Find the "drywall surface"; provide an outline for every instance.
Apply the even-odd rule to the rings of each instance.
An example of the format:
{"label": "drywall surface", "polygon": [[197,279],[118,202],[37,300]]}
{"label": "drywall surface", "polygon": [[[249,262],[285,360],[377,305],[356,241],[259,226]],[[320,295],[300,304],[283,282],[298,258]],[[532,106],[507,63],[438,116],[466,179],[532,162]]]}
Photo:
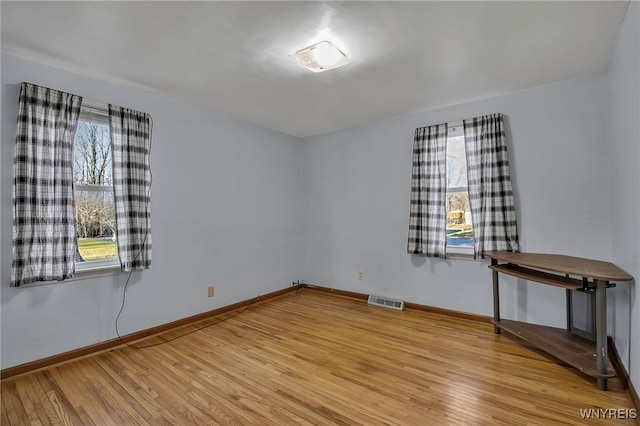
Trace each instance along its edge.
{"label": "drywall surface", "polygon": [[616,264],[635,277],[634,283],[620,285],[612,292],[615,299],[615,323],[631,323],[630,330],[617,330],[614,336],[616,345],[633,381],[635,389],[640,389],[640,295],[637,284],[640,279],[640,91],[640,3],[631,2],[624,22],[615,45],[605,78],[607,132],[602,143],[610,153],[611,188],[612,258]]}
{"label": "drywall surface", "polygon": [[[409,255],[406,251],[408,227],[413,138],[414,128],[499,112],[505,115],[511,172],[518,214],[522,251],[563,254],[605,260],[611,257],[609,180],[605,158],[602,76],[597,76],[532,89],[484,100],[371,124],[364,127],[303,139],[301,157],[303,168],[303,278],[309,282],[369,294],[378,294],[427,305],[486,315],[492,314],[491,276],[487,261],[445,260]],[[565,295],[563,289],[503,277],[501,281],[502,317],[555,326],[565,326]],[[365,271],[365,280],[358,280],[358,271]]]}
{"label": "drywall surface", "polygon": [[[298,139],[243,123],[193,107],[121,85],[95,80],[9,55],[2,55],[2,123],[0,197],[1,298],[2,334],[2,369],[110,339],[115,337],[114,321],[121,305],[126,275],[121,273],[103,278],[64,282],[32,287],[9,288],[12,253],[12,166],[19,83],[25,81],[81,95],[92,100],[115,104],[144,111],[154,117],[151,162],[153,175],[152,206],[153,261],[151,269],[132,274],[126,297],[126,305],[119,322],[120,333],[125,334],[193,315],[283,288],[296,279],[299,251],[299,213],[296,207],[299,193]],[[207,288],[215,284],[215,298],[207,298]]]}

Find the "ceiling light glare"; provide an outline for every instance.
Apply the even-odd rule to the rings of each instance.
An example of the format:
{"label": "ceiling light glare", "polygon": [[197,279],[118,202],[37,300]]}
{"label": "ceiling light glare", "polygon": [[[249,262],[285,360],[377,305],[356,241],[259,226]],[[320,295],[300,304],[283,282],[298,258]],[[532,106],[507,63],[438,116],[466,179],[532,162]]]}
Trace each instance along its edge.
{"label": "ceiling light glare", "polygon": [[320,42],[296,52],[294,56],[297,61],[306,68],[314,72],[321,72],[340,67],[349,63],[349,60],[344,53],[328,41],[322,41]]}

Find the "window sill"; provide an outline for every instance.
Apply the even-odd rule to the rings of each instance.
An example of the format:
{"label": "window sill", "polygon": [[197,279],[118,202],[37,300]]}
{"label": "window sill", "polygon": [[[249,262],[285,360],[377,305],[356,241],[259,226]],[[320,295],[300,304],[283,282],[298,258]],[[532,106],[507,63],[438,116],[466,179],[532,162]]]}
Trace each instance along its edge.
{"label": "window sill", "polygon": [[75,276],[69,280],[87,279],[113,275],[121,271],[121,267],[119,261],[116,259],[110,259],[112,260],[102,261],[86,262],[76,263],[76,269]]}
{"label": "window sill", "polygon": [[446,252],[446,259],[459,260],[474,260],[474,249],[472,248],[451,247],[447,247]]}
{"label": "window sill", "polygon": [[98,278],[115,275],[121,272],[121,268],[118,260],[111,260],[107,261],[101,261],[76,263],[76,269],[74,277],[63,280],[45,281],[39,281],[21,286],[21,288],[33,287],[77,281],[82,280]]}

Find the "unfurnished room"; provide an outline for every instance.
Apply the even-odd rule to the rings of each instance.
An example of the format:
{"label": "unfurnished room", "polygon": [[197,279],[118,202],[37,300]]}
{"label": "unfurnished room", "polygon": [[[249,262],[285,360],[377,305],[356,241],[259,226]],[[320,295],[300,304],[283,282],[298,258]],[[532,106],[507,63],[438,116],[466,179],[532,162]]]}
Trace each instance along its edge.
{"label": "unfurnished room", "polygon": [[4,1],[0,2],[1,79],[0,178],[0,424],[5,425],[580,425],[640,424],[640,86],[640,1]]}

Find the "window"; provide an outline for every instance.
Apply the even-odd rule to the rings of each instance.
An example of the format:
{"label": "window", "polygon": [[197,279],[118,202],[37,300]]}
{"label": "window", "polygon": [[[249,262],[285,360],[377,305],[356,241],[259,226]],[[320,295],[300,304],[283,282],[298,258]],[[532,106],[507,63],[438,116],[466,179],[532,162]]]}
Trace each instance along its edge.
{"label": "window", "polygon": [[472,254],[475,259],[482,258],[485,251],[519,251],[519,246],[514,199],[510,178],[503,114],[496,113],[464,120],[457,123],[443,123],[415,129],[413,151],[407,253],[442,258],[450,254]]}
{"label": "window", "polygon": [[459,122],[448,124],[446,151],[446,200],[445,204],[446,224],[446,253],[451,254],[464,254],[473,255],[474,244],[473,239],[473,230],[469,200],[467,173],[467,166],[463,125]]}
{"label": "window", "polygon": [[87,106],[80,96],[24,82],[20,86],[13,176],[13,255],[10,286],[17,287],[39,281],[61,281],[72,278],[76,270],[96,270],[117,267],[123,272],[147,270],[151,264],[151,207],[150,198],[151,180],[150,159],[152,120],[150,114],[111,104],[107,108]]}
{"label": "window", "polygon": [[77,246],[75,257],[77,271],[118,265],[118,250],[116,240],[116,234],[112,168],[112,152],[108,114],[98,108],[90,107],[83,104],[76,131],[74,143],[73,167]]}

